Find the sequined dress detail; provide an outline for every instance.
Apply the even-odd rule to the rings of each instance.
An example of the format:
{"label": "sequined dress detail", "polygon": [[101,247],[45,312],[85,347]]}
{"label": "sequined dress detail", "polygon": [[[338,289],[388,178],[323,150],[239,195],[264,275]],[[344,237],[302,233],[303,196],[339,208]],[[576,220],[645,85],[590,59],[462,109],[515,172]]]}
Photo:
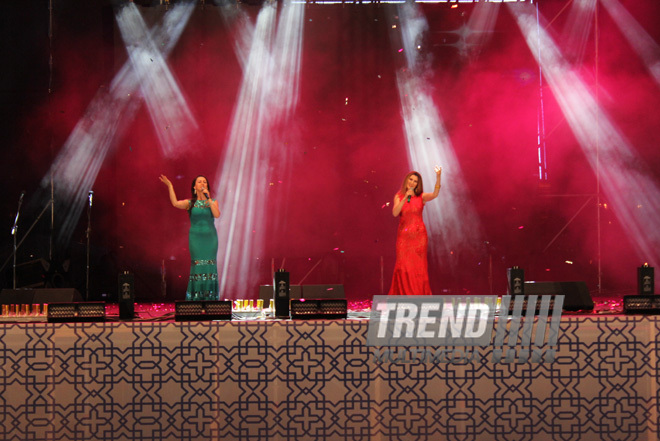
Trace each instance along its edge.
{"label": "sequined dress detail", "polygon": [[218,238],[214,223],[214,219],[211,209],[202,200],[197,200],[192,207],[190,213],[189,248],[191,260],[190,274],[186,294],[186,300],[219,300],[217,264]]}
{"label": "sequined dress detail", "polygon": [[400,218],[397,235],[396,246],[396,259],[393,277],[389,295],[431,295],[428,272],[427,250],[428,238],[422,215],[424,206],[422,196],[416,196],[411,198],[410,202],[405,202],[399,216]]}

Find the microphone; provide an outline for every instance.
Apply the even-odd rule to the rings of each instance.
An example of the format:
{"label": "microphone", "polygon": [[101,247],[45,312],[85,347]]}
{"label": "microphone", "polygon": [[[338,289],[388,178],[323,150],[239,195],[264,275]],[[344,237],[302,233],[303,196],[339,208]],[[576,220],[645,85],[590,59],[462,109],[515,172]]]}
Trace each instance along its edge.
{"label": "microphone", "polygon": [[210,199],[210,197],[208,193],[207,192],[203,192],[204,196],[208,199]]}
{"label": "microphone", "polygon": [[88,197],[89,199],[89,204],[91,208],[93,201],[93,191],[89,191]]}
{"label": "microphone", "polygon": [[[407,202],[410,203],[411,199],[411,195],[408,195]],[[411,189],[410,187],[409,190]]]}
{"label": "microphone", "polygon": [[20,195],[18,203],[18,210],[19,212],[22,205],[22,202],[24,198],[25,194],[25,190],[23,190]]}

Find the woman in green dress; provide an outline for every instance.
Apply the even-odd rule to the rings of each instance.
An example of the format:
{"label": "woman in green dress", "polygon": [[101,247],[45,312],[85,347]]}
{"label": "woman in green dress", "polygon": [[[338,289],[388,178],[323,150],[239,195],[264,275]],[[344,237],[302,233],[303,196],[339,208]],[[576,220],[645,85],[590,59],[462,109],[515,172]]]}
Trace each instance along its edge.
{"label": "woman in green dress", "polygon": [[193,180],[191,188],[191,198],[182,200],[177,199],[172,183],[166,176],[161,175],[160,180],[168,187],[170,202],[175,208],[184,209],[188,211],[191,222],[189,233],[189,248],[191,260],[190,276],[186,294],[186,300],[219,300],[217,264],[218,238],[213,219],[220,217],[220,212],[217,200],[210,198],[208,180],[203,176],[198,176]]}

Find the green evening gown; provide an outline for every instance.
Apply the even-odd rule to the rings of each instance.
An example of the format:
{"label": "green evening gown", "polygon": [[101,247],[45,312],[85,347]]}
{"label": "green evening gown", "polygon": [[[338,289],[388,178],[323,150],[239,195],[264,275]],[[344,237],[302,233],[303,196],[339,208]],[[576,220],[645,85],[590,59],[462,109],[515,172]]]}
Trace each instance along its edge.
{"label": "green evening gown", "polygon": [[186,300],[219,300],[219,295],[217,265],[218,238],[214,223],[214,218],[210,208],[203,201],[197,200],[191,209],[190,216],[191,224],[189,232],[189,248],[191,259],[191,265],[189,281],[186,294]]}

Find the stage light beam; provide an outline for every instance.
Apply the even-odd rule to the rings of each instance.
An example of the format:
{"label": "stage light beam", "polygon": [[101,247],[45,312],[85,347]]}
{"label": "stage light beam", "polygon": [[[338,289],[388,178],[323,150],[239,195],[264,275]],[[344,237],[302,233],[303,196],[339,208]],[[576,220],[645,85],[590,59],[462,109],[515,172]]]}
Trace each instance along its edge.
{"label": "stage light beam", "polygon": [[[130,124],[140,105],[140,100],[136,92],[139,87],[139,79],[128,60],[113,79],[108,90],[102,89],[95,96],[67,139],[41,183],[43,190],[53,185],[57,212],[63,216],[62,225],[55,238],[59,244],[67,244],[70,240],[86,201],[88,190],[92,188],[105,157],[117,138],[118,134]],[[176,5],[166,13],[162,23],[153,27],[151,37],[161,49],[163,57],[167,57],[178,41],[187,24],[194,7],[193,3],[182,3]],[[137,13],[136,5],[130,4],[125,8],[134,8]]]}
{"label": "stage light beam", "polygon": [[542,66],[544,75],[553,92],[568,123],[610,203],[610,207],[631,239],[640,258],[648,259],[655,267],[660,259],[660,230],[657,225],[660,214],[660,192],[652,171],[647,169],[635,153],[630,143],[621,133],[564,57],[548,33],[541,27],[537,26],[534,7],[529,5],[510,5],[509,8],[538,63]]}
{"label": "stage light beam", "polygon": [[131,4],[120,9],[116,19],[123,40],[134,72],[139,82],[142,96],[146,103],[153,126],[163,153],[167,157],[175,157],[184,153],[189,148],[192,137],[198,132],[198,125],[176,81],[156,43],[150,34],[140,12],[135,5]]}
{"label": "stage light beam", "polygon": [[624,7],[616,0],[601,0],[601,2],[635,51],[644,63],[647,69],[658,86],[660,86],[660,47],[653,39]]}
{"label": "stage light beam", "polygon": [[[237,298],[243,295],[245,289],[259,283],[257,266],[265,230],[265,219],[261,214],[265,210],[266,194],[270,180],[269,170],[275,125],[289,117],[297,105],[301,57],[304,14],[304,5],[285,2],[282,6],[278,22],[276,4],[264,4],[258,15],[253,32],[247,29],[239,34],[240,39],[252,35],[249,51],[243,69],[243,79],[231,123],[226,150],[215,180],[218,184],[216,191],[224,215],[219,223],[219,240],[225,247],[218,252],[220,293],[225,298]],[[241,57],[242,43],[237,45],[238,56]]]}
{"label": "stage light beam", "polygon": [[[426,224],[428,228],[430,251],[442,261],[446,261],[452,250],[459,246],[464,249],[478,246],[481,228],[473,207],[469,204],[461,170],[450,139],[439,112],[430,95],[430,87],[426,80],[428,76],[426,59],[416,47],[422,39],[422,35],[428,28],[428,24],[420,9],[416,5],[407,3],[398,7],[402,40],[407,62],[407,69],[400,69],[396,74],[409,159],[412,168],[424,173],[436,164],[442,165],[445,179],[439,198],[443,202],[429,204],[425,210]],[[443,240],[433,240],[441,236]]]}

